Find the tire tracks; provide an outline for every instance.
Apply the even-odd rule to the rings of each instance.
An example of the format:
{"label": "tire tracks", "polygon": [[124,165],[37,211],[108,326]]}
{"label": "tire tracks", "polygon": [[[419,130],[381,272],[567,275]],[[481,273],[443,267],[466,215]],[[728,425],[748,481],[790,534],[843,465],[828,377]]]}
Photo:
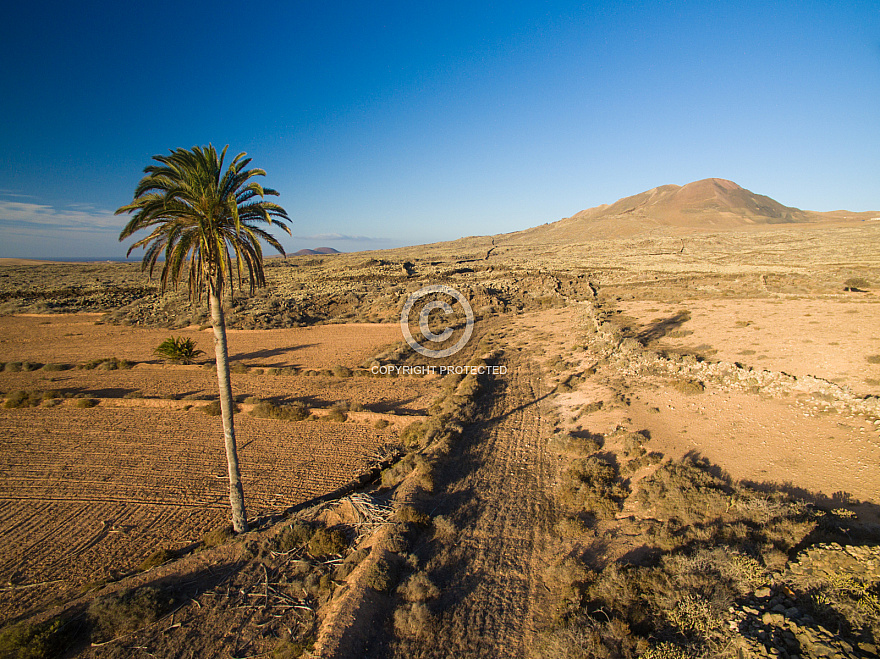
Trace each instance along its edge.
{"label": "tire tracks", "polygon": [[459,504],[450,515],[459,530],[454,546],[441,550],[427,565],[443,589],[434,646],[421,648],[420,657],[524,657],[533,633],[535,616],[539,611],[542,557],[552,518],[549,499],[545,496],[550,470],[543,437],[544,425],[538,406],[544,393],[540,371],[534,362],[516,356],[507,362],[508,374],[504,380],[495,384],[494,397],[483,420],[470,427],[459,443],[460,457],[448,466],[447,499]]}

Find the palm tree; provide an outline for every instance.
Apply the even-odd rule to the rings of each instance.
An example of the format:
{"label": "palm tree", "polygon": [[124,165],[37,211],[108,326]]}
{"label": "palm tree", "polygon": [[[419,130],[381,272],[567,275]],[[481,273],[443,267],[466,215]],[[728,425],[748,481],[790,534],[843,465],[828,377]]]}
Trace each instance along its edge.
{"label": "palm tree", "polygon": [[128,255],[137,247],[146,248],[141,267],[149,270],[151,279],[159,257],[164,257],[159,286],[163,292],[170,282],[176,288],[186,269],[190,298],[201,300],[206,292],[211,312],[222,418],[228,467],[233,527],[236,533],[247,532],[248,526],[238,462],[233,419],[233,407],[223,302],[227,286],[234,288],[235,279],[242,287],[242,275],[246,270],[250,291],[266,285],[260,238],[284,255],[284,250],[277,240],[257,225],[275,223],[290,235],[289,218],[282,206],[264,200],[265,196],[278,196],[278,191],[260,186],[253,178],[266,175],[263,169],[244,169],[252,160],[240,152],[223,172],[223,164],[228,144],[220,154],[210,145],[170,151],[170,155],[152,157],[160,164],[147,166],[143,178],[135,189],[133,202],[117,209],[116,214],[134,214],[120,235],[120,242],[142,229],[153,229],[150,234],[131,245]]}

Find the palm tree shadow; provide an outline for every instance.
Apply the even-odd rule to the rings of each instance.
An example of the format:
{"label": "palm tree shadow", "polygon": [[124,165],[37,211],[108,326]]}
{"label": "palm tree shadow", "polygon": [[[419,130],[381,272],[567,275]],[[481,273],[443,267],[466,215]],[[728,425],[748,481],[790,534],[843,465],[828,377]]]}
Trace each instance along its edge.
{"label": "palm tree shadow", "polygon": [[692,317],[688,311],[681,311],[673,316],[651,323],[635,336],[638,341],[644,345],[659,340],[680,327]]}
{"label": "palm tree shadow", "polygon": [[318,344],[301,344],[303,345],[280,347],[276,348],[259,350],[247,353],[241,353],[229,356],[230,360],[241,360],[264,359],[281,356],[299,350],[315,347]]}

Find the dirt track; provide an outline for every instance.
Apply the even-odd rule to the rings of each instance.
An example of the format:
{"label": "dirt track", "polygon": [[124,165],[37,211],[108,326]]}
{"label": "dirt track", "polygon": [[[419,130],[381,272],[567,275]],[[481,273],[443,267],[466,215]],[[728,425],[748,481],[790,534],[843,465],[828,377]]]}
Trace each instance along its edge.
{"label": "dirt track", "polygon": [[456,511],[450,514],[459,531],[453,546],[444,548],[428,564],[444,594],[438,608],[442,611],[431,647],[420,647],[418,657],[523,657],[532,632],[541,578],[542,552],[550,521],[549,501],[545,498],[551,469],[542,437],[545,423],[538,410],[543,392],[540,373],[533,361],[516,357],[508,363],[508,374],[495,381],[487,420],[470,427],[461,440],[459,457],[447,468],[446,500]]}

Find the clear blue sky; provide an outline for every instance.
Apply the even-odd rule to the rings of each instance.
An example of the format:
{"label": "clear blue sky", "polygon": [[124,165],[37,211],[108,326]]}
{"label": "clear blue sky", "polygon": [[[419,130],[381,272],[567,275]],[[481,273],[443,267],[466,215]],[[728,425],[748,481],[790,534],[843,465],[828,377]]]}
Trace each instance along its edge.
{"label": "clear blue sky", "polygon": [[129,200],[150,158],[174,148],[211,143],[249,154],[292,217],[294,238],[282,241],[288,250],[328,245],[345,251],[429,242],[524,229],[663,184],[721,176],[788,205],[814,210],[880,210],[880,4],[875,0],[845,2],[701,1],[633,2],[337,2],[47,3],[38,1],[5,5],[0,72],[0,257],[120,257],[127,247],[116,240],[125,219],[111,213]]}

